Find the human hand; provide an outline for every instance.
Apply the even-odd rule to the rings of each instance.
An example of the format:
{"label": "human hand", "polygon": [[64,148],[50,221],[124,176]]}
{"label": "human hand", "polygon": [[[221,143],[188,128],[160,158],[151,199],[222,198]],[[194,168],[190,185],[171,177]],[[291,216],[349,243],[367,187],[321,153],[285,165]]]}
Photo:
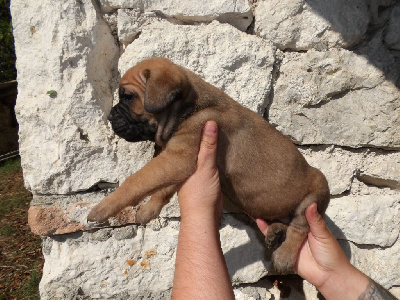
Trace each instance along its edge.
{"label": "human hand", "polygon": [[196,171],[184,182],[178,192],[178,198],[181,214],[181,219],[177,249],[174,281],[172,293],[172,299],[235,299],[228,271],[221,247],[219,232],[219,221],[222,211],[222,198],[218,170],[216,165],[217,147],[217,124],[213,121],[208,121],[204,127],[198,158]]}
{"label": "human hand", "polygon": [[306,210],[305,214],[310,227],[310,231],[308,235],[307,239],[300,249],[298,254],[298,258],[296,264],[296,270],[299,275],[317,287],[321,287],[333,276],[343,276],[342,272],[353,268],[336,239],[328,229],[324,220],[317,210],[317,204],[313,202]]}
{"label": "human hand", "polygon": [[[330,299],[344,299],[341,292],[348,293],[345,299],[353,299],[348,295],[359,295],[365,288],[369,282],[369,278],[351,265],[345,254],[337,241],[327,227],[325,222],[317,210],[317,204],[313,203],[306,209],[305,214],[310,227],[310,231],[307,238],[299,250],[295,268],[295,271],[303,278],[312,284],[327,298],[328,294]],[[266,235],[268,228],[268,223],[260,219],[255,219],[260,230]]]}
{"label": "human hand", "polygon": [[192,218],[198,216],[212,216],[218,221],[222,211],[222,201],[220,183],[218,170],[216,164],[218,132],[217,124],[213,121],[207,121],[203,129],[203,133],[199,151],[196,171],[184,182],[178,191],[178,198],[182,219],[188,217]]}

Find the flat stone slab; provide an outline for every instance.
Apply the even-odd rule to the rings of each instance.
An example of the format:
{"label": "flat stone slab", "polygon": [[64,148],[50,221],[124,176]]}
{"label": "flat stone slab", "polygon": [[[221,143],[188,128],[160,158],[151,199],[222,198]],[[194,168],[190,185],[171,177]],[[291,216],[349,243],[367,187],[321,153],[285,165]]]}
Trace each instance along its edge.
{"label": "flat stone slab", "polygon": [[[280,68],[279,75],[274,88],[274,99],[269,111],[269,119],[281,132],[290,137],[297,143],[305,145],[314,144],[338,145],[356,148],[365,147],[376,147],[388,149],[400,149],[400,116],[398,112],[400,105],[400,91],[392,82],[385,79],[384,73],[365,58],[347,50],[333,49],[325,52],[311,50],[306,53],[289,53],[285,55]],[[365,101],[365,99],[375,99],[372,101]]]}
{"label": "flat stone slab", "polygon": [[270,0],[268,1],[258,1],[255,11],[255,30],[257,34],[266,39],[271,41],[280,49],[304,50],[315,49],[321,50],[336,47],[342,47],[347,48],[359,42],[364,36],[367,30],[370,19],[370,15],[367,1],[362,0],[344,1],[333,1],[323,2],[315,0]]}

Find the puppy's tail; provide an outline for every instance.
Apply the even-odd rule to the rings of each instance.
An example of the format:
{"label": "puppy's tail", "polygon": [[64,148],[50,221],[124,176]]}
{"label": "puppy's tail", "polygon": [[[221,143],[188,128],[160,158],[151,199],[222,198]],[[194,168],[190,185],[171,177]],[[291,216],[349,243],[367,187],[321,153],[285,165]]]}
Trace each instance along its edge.
{"label": "puppy's tail", "polygon": [[301,206],[297,210],[304,212],[306,208],[314,202],[318,203],[317,204],[317,208],[318,212],[321,216],[324,216],[326,210],[329,204],[330,200],[330,195],[329,186],[325,176],[321,171],[315,168],[311,167],[309,175],[310,181],[309,193],[308,194],[300,205]]}
{"label": "puppy's tail", "polygon": [[[324,175],[318,169],[310,168],[309,179],[310,185],[308,193],[302,201],[297,207],[294,212],[293,217],[286,229],[286,239],[278,249],[272,255],[273,264],[276,270],[281,273],[284,274],[292,270],[296,261],[298,250],[303,243],[310,229],[309,225],[305,216],[305,210],[314,202],[316,202],[318,211],[323,216],[329,204],[330,195],[328,183]],[[284,227],[280,226],[280,231],[284,233]],[[270,240],[274,240],[276,236],[267,240],[267,245]]]}

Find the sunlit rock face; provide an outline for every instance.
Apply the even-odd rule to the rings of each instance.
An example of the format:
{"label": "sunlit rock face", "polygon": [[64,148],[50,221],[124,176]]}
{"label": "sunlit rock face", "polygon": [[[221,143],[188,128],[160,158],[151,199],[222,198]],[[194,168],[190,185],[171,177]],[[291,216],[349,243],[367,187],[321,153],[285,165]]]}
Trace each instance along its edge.
{"label": "sunlit rock face", "polygon": [[[152,158],[154,150],[152,142],[129,143],[115,136],[107,119],[112,106],[118,102],[118,81],[131,66],[148,57],[162,56],[193,71],[246,107],[260,114],[296,144],[309,163],[323,171],[328,180],[332,197],[326,216],[328,226],[356,267],[400,297],[399,213],[400,209],[400,121],[399,39],[400,7],[397,1],[338,0],[325,2],[309,0],[208,1],[206,6],[197,1],[154,0],[36,1],[13,0],[11,6],[17,59],[18,81],[17,117],[19,124],[19,139],[25,184],[34,197],[29,214],[29,223],[33,232],[44,237],[43,248],[45,263],[40,289],[41,299],[170,299],[180,216],[176,196],[148,226],[135,225],[136,208],[128,208],[104,225],[95,228],[85,220],[91,208]],[[273,274],[262,236],[250,218],[226,211],[221,220],[221,244],[237,299],[280,299],[280,291],[267,279]],[[305,281],[302,285],[291,277],[283,277],[293,289],[289,299],[318,299],[316,289]]]}

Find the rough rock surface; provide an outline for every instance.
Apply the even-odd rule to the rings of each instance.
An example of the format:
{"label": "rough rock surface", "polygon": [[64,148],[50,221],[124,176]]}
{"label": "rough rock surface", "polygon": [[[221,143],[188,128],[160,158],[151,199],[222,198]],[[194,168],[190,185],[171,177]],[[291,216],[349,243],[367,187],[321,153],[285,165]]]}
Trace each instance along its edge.
{"label": "rough rock surface", "polygon": [[398,33],[400,30],[400,4],[398,3],[392,11],[387,30],[385,37],[385,43],[392,49],[396,50],[400,50],[400,37]]}
{"label": "rough rock surface", "polygon": [[[64,194],[88,189],[100,182],[117,182],[115,170],[116,162],[110,142],[110,134],[106,119],[111,107],[112,92],[110,83],[115,75],[113,71],[116,66],[118,47],[115,43],[107,25],[91,1],[82,1],[82,5],[76,5],[75,1],[54,2],[50,1],[35,1],[27,3],[23,1],[14,1],[12,6],[18,74],[19,92],[16,108],[16,112],[20,127],[20,150],[26,186],[35,194]],[[42,12],[48,12],[44,18]]]}
{"label": "rough rock surface", "polygon": [[[298,143],[303,144],[331,144],[357,148],[362,147],[400,148],[400,116],[398,112],[400,105],[400,93],[395,84],[385,78],[384,72],[374,65],[366,58],[344,49],[334,49],[322,52],[311,50],[306,53],[289,53],[284,57],[280,69],[280,73],[274,89],[274,99],[269,111],[269,119],[278,129]],[[365,101],[365,99],[375,99],[372,101]]]}
{"label": "rough rock surface", "polygon": [[197,1],[183,1],[169,0],[147,1],[130,1],[100,0],[101,11],[107,13],[106,17],[117,29],[119,42],[123,45],[129,44],[140,32],[142,26],[158,18],[166,19],[175,24],[192,24],[207,23],[216,20],[221,22],[230,24],[244,32],[249,27],[253,20],[253,14],[250,6],[248,2],[244,0],[236,1],[229,0],[223,1],[208,1],[206,5],[199,5]]}
{"label": "rough rock surface", "polygon": [[311,49],[328,49],[334,47],[342,47],[347,48],[359,42],[363,37],[367,30],[370,19],[370,15],[368,9],[368,1],[362,0],[347,1],[343,0],[336,0],[323,2],[315,0],[274,0],[270,1],[264,0],[260,0],[255,10],[255,31],[262,37],[272,42],[280,49],[308,50]]}
{"label": "rough rock surface", "polygon": [[351,263],[363,272],[378,282],[383,286],[388,289],[393,286],[399,286],[400,282],[400,262],[398,258],[398,254],[400,250],[400,244],[398,240],[391,248],[383,248],[370,245],[359,245],[349,242],[341,242],[342,246],[350,257]]}
{"label": "rough rock surface", "polygon": [[394,189],[399,189],[400,185],[400,153],[397,151],[387,151],[372,149],[349,150],[349,149],[336,146],[320,146],[304,147],[299,147],[300,152],[304,155],[309,164],[321,170],[327,178],[329,184],[331,195],[339,195],[344,193],[350,191],[354,178],[358,178],[362,182],[380,187],[388,187]]}
{"label": "rough rock surface", "polygon": [[[111,299],[124,299],[128,298],[165,299],[170,296],[174,270],[176,244],[179,231],[179,221],[160,219],[146,227],[134,225],[115,229],[101,229],[93,233],[84,232],[67,235],[63,237],[49,237],[45,239],[43,247],[46,262],[43,279],[40,285],[42,299],[53,299],[61,296],[68,298],[72,295],[88,296],[92,298]],[[223,218],[220,231],[223,251],[233,283],[250,282],[255,282],[266,275],[266,269],[270,264],[263,260],[266,251],[259,233],[254,226],[249,226],[249,221],[243,220],[228,215]],[[252,252],[252,256],[242,256],[245,251]],[[73,286],[64,284],[69,281],[73,282]],[[73,280],[76,276],[80,277],[79,281]],[[101,268],[96,267],[100,264]]]}
{"label": "rough rock surface", "polygon": [[[135,209],[129,208],[99,228],[85,222],[89,209],[152,158],[154,149],[150,142],[132,144],[118,138],[111,131],[107,118],[112,105],[118,101],[117,84],[123,73],[140,60],[153,56],[164,56],[192,70],[245,106],[262,115],[296,143],[310,164],[322,170],[329,181],[332,198],[326,217],[327,224],[354,265],[400,297],[400,274],[399,227],[400,211],[400,107],[399,2],[394,0],[338,0],[321,2],[312,0],[207,1],[207,5],[199,5],[198,1],[150,0],[145,1],[133,0],[32,1],[14,0],[11,5],[16,48],[19,91],[16,110],[20,129],[20,149],[26,186],[32,191],[34,198],[29,214],[29,223],[35,233],[44,236],[43,249],[45,257],[44,273],[40,286],[41,299],[125,299],[129,298],[166,299],[170,297],[180,216],[176,196],[162,211],[159,217],[146,226],[135,226]],[[318,299],[316,288],[294,276],[275,277],[260,234],[248,216],[225,212],[221,221],[221,243],[237,299],[279,299],[285,295],[278,288],[281,281],[293,290],[286,299]]]}
{"label": "rough rock surface", "polygon": [[[355,195],[351,195],[332,200],[327,212],[327,221],[332,233],[339,239],[343,239],[351,241],[357,244],[371,244],[383,247],[390,247],[398,240],[400,228],[400,199],[399,195],[365,195],[361,196]],[[363,228],[368,228],[367,232]]]}
{"label": "rough rock surface", "polygon": [[226,13],[243,13],[249,11],[251,8],[248,2],[244,0],[224,0],[220,1],[216,0],[208,1],[207,5],[201,5],[195,0],[182,1],[172,0],[155,0],[151,1],[139,0],[99,0],[103,12],[109,12],[121,8],[130,9],[135,8],[139,8],[143,10],[151,11],[158,10],[170,15],[204,16],[221,14]]}

